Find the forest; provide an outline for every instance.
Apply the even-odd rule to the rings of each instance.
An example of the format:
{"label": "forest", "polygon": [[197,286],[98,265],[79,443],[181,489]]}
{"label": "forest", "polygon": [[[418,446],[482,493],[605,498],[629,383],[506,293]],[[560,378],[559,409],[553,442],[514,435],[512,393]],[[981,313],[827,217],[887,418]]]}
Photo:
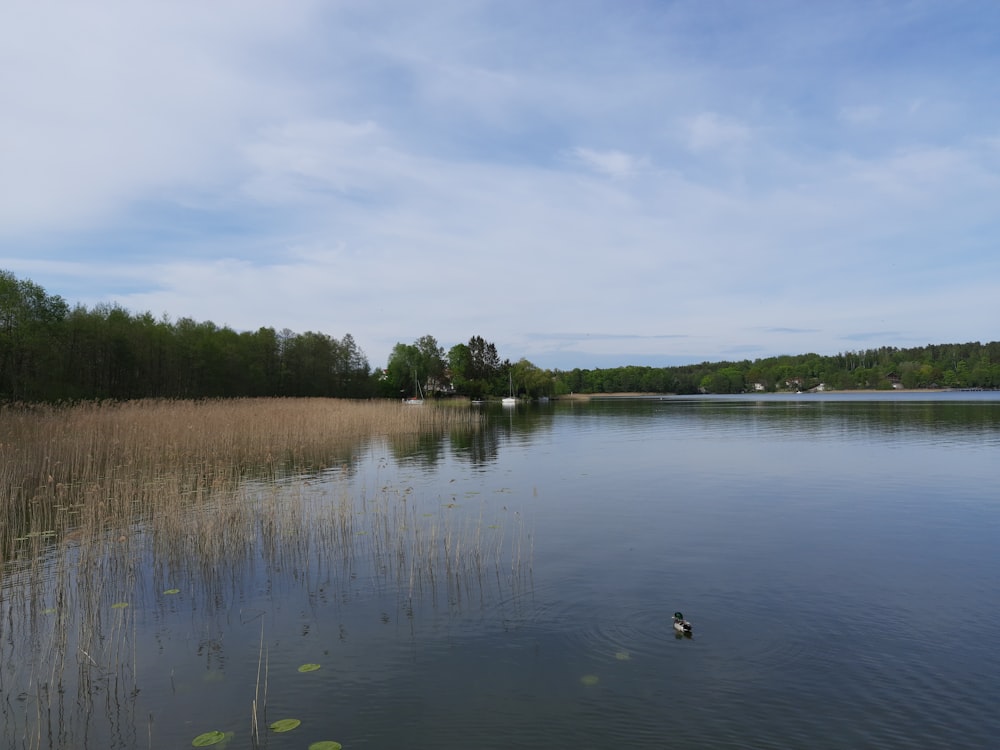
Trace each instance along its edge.
{"label": "forest", "polygon": [[73,306],[34,283],[0,269],[0,401],[9,403],[152,398],[179,399],[262,397],[404,398],[420,391],[431,397],[495,398],[513,393],[528,398],[604,393],[726,393],[854,389],[933,388],[994,389],[1000,387],[1000,342],[927,345],[913,348],[882,347],[825,356],[812,353],[666,367],[625,366],[599,369],[547,370],[523,359],[502,358],[495,345],[475,335],[445,351],[430,334],[410,344],[397,343],[384,367],[374,367],[349,332],[339,338],[312,330],[302,333],[265,327],[241,332],[211,323],[134,313],[117,305]]}

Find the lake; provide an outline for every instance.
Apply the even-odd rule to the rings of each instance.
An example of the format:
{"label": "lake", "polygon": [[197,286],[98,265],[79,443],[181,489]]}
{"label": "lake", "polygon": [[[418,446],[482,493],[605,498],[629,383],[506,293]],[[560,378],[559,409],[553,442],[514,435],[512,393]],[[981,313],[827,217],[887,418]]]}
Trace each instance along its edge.
{"label": "lake", "polygon": [[[489,419],[480,432],[366,446],[342,466],[248,488],[256,524],[248,537],[226,537],[208,560],[179,540],[162,540],[138,524],[134,566],[108,552],[107,576],[131,572],[86,619],[102,655],[90,652],[44,592],[32,605],[17,574],[5,578],[0,676],[0,744],[5,747],[190,748],[195,737],[216,730],[222,748],[304,748],[326,739],[350,748],[988,748],[1000,737],[1000,598],[996,595],[1000,561],[1000,393],[886,393],[615,399],[485,408]],[[72,578],[74,557],[56,554],[36,591]],[[676,637],[670,619],[679,609],[693,625],[693,638]],[[302,721],[289,732],[270,731],[267,725],[285,718]]]}

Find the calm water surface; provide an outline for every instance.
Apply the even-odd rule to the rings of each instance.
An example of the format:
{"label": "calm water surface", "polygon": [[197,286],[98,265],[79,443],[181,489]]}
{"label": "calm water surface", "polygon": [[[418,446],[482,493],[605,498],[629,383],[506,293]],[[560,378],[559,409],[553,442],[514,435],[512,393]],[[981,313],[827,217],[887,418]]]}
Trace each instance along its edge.
{"label": "calm water surface", "polygon": [[[258,669],[266,655],[266,720],[295,717],[303,724],[293,732],[260,736],[268,748],[302,748],[326,738],[350,748],[991,748],[1000,736],[1000,602],[996,593],[1000,559],[1000,398],[995,394],[962,393],[930,396],[884,395],[659,399],[550,404],[490,410],[490,427],[474,437],[454,437],[403,447],[373,446],[352,467],[307,478],[308,509],[352,497],[358,525],[348,546],[291,536],[284,550],[254,550],[214,577],[171,572],[150,559],[131,613],[137,693],[122,696],[113,684],[99,684],[92,705],[51,699],[63,716],[48,719],[40,746],[190,747],[193,736],[211,729],[236,732],[227,747],[250,747],[251,701],[265,690]],[[389,548],[377,526],[402,508],[396,524],[428,537],[450,533],[448,558],[423,567]],[[11,747],[33,746],[22,735],[44,703],[28,688],[4,696],[5,739]],[[694,638],[675,638],[669,619],[680,609],[694,625]],[[182,593],[168,597],[159,592],[175,582]],[[303,663],[319,663],[321,669],[301,675]]]}

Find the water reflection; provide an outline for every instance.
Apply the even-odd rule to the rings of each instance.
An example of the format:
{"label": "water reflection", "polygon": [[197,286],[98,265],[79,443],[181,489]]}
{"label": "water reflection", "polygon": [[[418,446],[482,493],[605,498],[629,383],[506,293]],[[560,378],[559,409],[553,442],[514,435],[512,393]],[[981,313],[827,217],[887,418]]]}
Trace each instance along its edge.
{"label": "water reflection", "polygon": [[[187,746],[201,730],[236,731],[231,747],[251,747],[250,720],[255,696],[262,721],[294,716],[304,722],[289,743],[335,738],[346,746],[489,747],[989,747],[1000,727],[992,708],[1000,697],[1000,653],[992,646],[999,621],[995,603],[999,400],[812,399],[684,399],[553,404],[492,411],[480,431],[368,444],[344,465],[244,485],[234,497],[215,497],[92,549],[55,547],[45,563],[6,578],[0,608],[0,744],[22,747]],[[675,640],[669,618],[679,608],[695,623],[695,638]]]}
{"label": "water reflection", "polygon": [[[515,627],[531,584],[530,531],[517,507],[483,502],[441,503],[439,497],[387,485],[358,492],[353,473],[327,472],[322,481],[290,479],[277,483],[246,482],[235,494],[188,507],[184,513],[135,525],[127,536],[112,535],[94,544],[59,544],[48,558],[5,578],[0,594],[0,725],[0,744],[11,747],[118,747],[186,745],[203,730],[236,731],[246,748],[252,712],[263,722],[280,704],[302,711],[290,697],[317,681],[281,679],[303,663],[328,661],[337,642],[349,649],[339,656],[364,654],[363,674],[379,674],[370,634],[389,627],[413,641],[451,622],[487,618],[504,628]],[[250,711],[260,692],[259,668],[272,671],[270,703]],[[337,665],[338,678],[349,682],[347,662]]]}

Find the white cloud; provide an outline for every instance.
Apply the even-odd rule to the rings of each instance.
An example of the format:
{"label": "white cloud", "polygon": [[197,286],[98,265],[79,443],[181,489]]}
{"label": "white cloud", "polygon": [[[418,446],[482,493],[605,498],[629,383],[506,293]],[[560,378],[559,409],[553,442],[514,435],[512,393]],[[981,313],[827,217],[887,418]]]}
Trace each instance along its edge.
{"label": "white cloud", "polygon": [[[563,5],[446,4],[429,9],[407,3],[181,2],[148,6],[101,0],[55,13],[49,4],[16,2],[16,22],[0,28],[0,91],[7,116],[0,119],[0,159],[0,264],[76,302],[118,301],[132,308],[248,328],[266,325],[353,335],[374,362],[382,362],[394,343],[430,333],[447,345],[483,334],[510,356],[538,360],[571,348],[594,355],[711,355],[713,351],[835,349],[849,332],[957,332],[942,339],[984,338],[972,321],[996,320],[994,296],[980,296],[997,270],[992,250],[1000,185],[995,104],[975,79],[959,78],[947,89],[887,64],[874,71],[890,98],[865,85],[863,57],[839,59],[837,52],[874,34],[843,12],[829,34],[805,9],[787,17],[748,8],[730,25],[693,3],[662,10],[655,3],[627,15],[598,1],[582,12]],[[933,312],[932,307],[971,299],[962,316]],[[909,59],[902,48],[880,50],[883,59]],[[893,24],[891,14],[876,14],[864,23]]]}
{"label": "white cloud", "polygon": [[616,179],[624,179],[633,175],[644,166],[645,160],[637,158],[620,150],[610,150],[602,151],[581,147],[577,147],[572,150],[573,157],[586,168]]}
{"label": "white cloud", "polygon": [[752,132],[750,128],[738,121],[723,117],[713,112],[704,112],[687,119],[684,123],[687,135],[687,146],[696,153],[701,153],[739,147],[750,141]]}

